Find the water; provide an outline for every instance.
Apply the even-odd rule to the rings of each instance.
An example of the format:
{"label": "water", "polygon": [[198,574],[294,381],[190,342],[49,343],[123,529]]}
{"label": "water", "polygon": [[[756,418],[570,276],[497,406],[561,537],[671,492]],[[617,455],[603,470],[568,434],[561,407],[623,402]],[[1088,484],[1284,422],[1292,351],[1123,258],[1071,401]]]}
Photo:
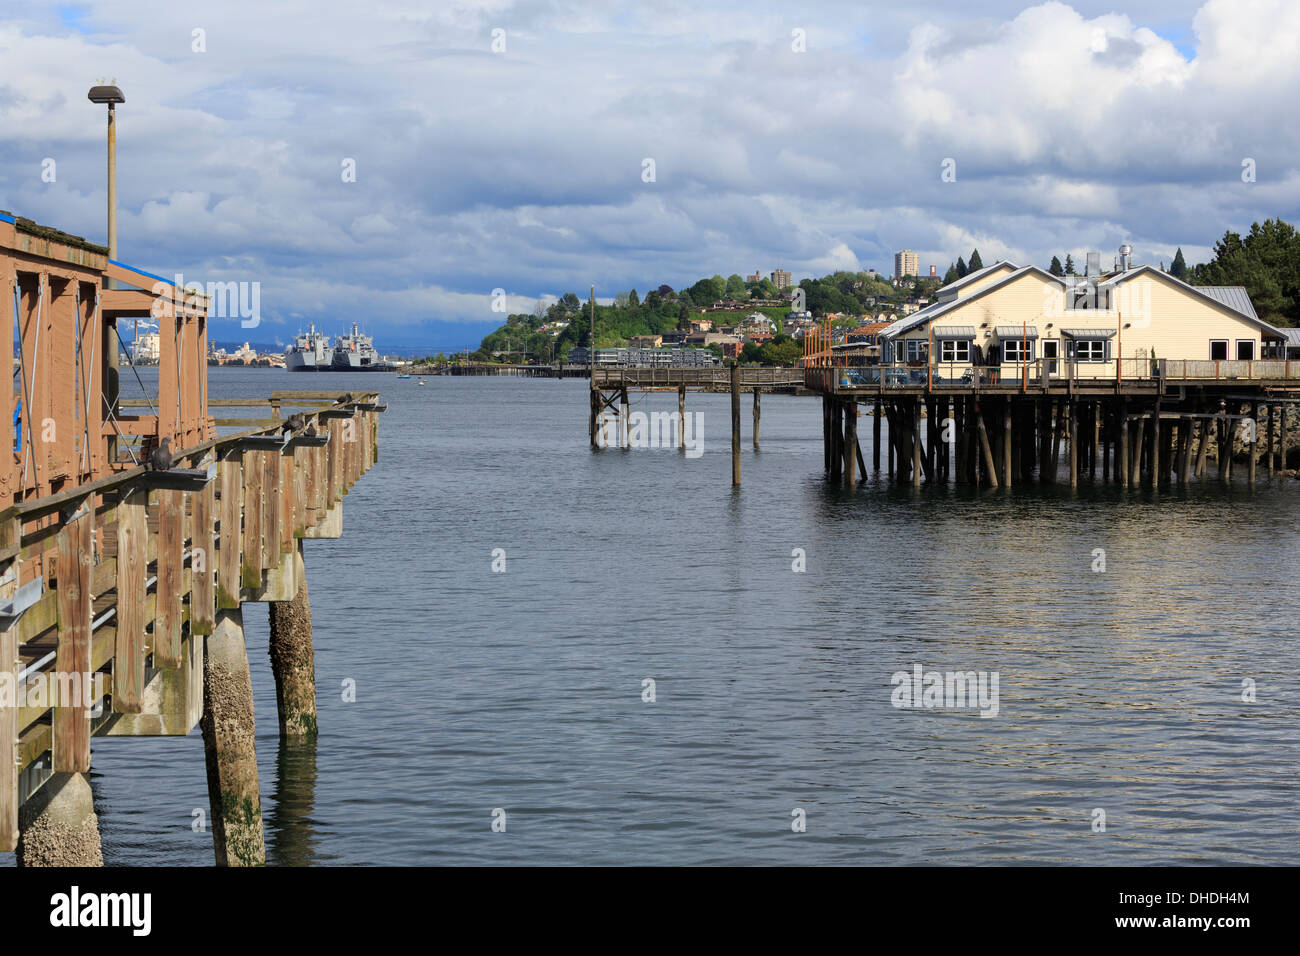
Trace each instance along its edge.
{"label": "water", "polygon": [[[379,463],[345,498],[343,539],[307,543],[322,735],[314,749],[279,747],[264,605],[245,605],[270,864],[1112,863],[1169,865],[1297,862],[1297,583],[1299,485],[1223,490],[1213,481],[1187,492],[1141,493],[1016,487],[1014,493],[894,489],[873,481],[851,494],[823,482],[818,400],[764,396],[761,453],[750,451],[747,399],[742,491],[731,491],[728,396],[690,394],[687,409],[704,413],[705,454],[692,460],[671,449],[589,451],[585,381],[431,378],[426,388],[387,377],[212,369],[210,396],[267,395],[276,388],[384,389]],[[106,863],[134,865],[210,864],[211,834],[193,831],[194,812],[208,809],[202,745],[197,730],[187,739],[95,739],[93,776]],[[998,672],[999,715],[892,707],[890,675],[919,663],[928,669]],[[633,397],[633,409],[674,410],[677,396]],[[493,809],[506,810],[507,832],[491,833]],[[807,572],[791,572],[793,548],[805,549]],[[791,832],[793,809],[806,811],[807,833]],[[1242,702],[1242,679],[1254,680],[1258,702]],[[506,573],[490,570],[495,548],[506,550]],[[357,702],[342,701],[342,682],[356,680]],[[655,680],[656,702],[642,702],[643,679]],[[1106,832],[1092,832],[1094,809],[1106,811]],[[1095,548],[1105,549],[1106,573],[1092,571]]]}

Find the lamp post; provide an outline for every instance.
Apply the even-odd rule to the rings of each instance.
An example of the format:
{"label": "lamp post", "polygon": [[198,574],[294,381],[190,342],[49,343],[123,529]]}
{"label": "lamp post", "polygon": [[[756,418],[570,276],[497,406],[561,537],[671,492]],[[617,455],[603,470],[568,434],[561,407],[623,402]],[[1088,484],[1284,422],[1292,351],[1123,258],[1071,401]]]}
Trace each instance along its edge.
{"label": "lamp post", "polygon": [[[115,105],[126,101],[124,95],[116,85],[96,85],[89,90],[88,99],[93,103],[107,105],[107,230],[108,258],[117,260],[116,183],[116,148]],[[118,342],[115,328],[114,336],[109,336],[105,347],[103,392],[108,414],[116,418],[118,411]],[[108,456],[110,463],[117,461],[117,438],[108,438]],[[105,289],[116,288],[113,280],[105,279]]]}

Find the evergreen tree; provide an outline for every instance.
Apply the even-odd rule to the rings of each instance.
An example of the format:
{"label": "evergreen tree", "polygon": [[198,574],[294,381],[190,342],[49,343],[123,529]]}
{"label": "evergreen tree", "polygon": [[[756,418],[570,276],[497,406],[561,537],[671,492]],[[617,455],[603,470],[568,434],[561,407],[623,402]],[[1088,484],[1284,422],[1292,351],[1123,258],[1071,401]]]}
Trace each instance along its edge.
{"label": "evergreen tree", "polygon": [[967,266],[968,273],[977,271],[983,268],[983,264],[977,249],[974,249]]}
{"label": "evergreen tree", "polygon": [[1065,274],[1061,262],[1057,256],[1053,256],[1048,271],[1055,276],[1062,276]]}
{"label": "evergreen tree", "polygon": [[958,278],[961,278],[968,274],[969,271],[965,262],[960,256],[956,262],[956,267]]}
{"label": "evergreen tree", "polygon": [[1196,266],[1191,275],[1192,283],[1206,285],[1240,285],[1245,287],[1259,316],[1266,321],[1285,326],[1300,325],[1300,235],[1293,226],[1279,219],[1253,223],[1247,237],[1228,231],[1215,245],[1215,257],[1209,262]]}
{"label": "evergreen tree", "polygon": [[951,263],[943,278],[943,284],[946,285],[956,281],[960,277],[957,270],[955,263]]}
{"label": "evergreen tree", "polygon": [[1174,258],[1168,273],[1183,281],[1188,281],[1189,275],[1189,270],[1186,264],[1181,247],[1179,247]]}
{"label": "evergreen tree", "polygon": [[1067,254],[1066,260],[1064,266],[1065,275],[1075,275],[1075,266],[1071,255]]}

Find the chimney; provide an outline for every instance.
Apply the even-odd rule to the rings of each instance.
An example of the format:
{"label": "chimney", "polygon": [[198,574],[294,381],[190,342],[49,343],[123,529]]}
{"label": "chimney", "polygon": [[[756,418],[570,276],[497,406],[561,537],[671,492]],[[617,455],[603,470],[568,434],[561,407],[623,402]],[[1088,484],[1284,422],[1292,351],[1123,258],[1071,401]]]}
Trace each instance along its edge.
{"label": "chimney", "polygon": [[1128,271],[1132,266],[1132,261],[1131,257],[1132,251],[1132,246],[1126,243],[1119,246],[1119,267],[1121,271]]}
{"label": "chimney", "polygon": [[1095,277],[1100,274],[1100,252],[1088,252],[1086,256],[1086,269],[1085,276]]}

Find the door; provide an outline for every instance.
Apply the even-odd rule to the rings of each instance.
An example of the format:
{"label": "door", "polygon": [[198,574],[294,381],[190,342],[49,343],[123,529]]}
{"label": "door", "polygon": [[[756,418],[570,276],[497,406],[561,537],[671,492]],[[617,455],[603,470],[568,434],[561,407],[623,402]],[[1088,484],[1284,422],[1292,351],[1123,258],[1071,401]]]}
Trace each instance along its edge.
{"label": "door", "polygon": [[1041,353],[1043,361],[1043,374],[1049,377],[1058,377],[1060,373],[1059,350],[1059,339],[1042,339],[1041,344]]}

